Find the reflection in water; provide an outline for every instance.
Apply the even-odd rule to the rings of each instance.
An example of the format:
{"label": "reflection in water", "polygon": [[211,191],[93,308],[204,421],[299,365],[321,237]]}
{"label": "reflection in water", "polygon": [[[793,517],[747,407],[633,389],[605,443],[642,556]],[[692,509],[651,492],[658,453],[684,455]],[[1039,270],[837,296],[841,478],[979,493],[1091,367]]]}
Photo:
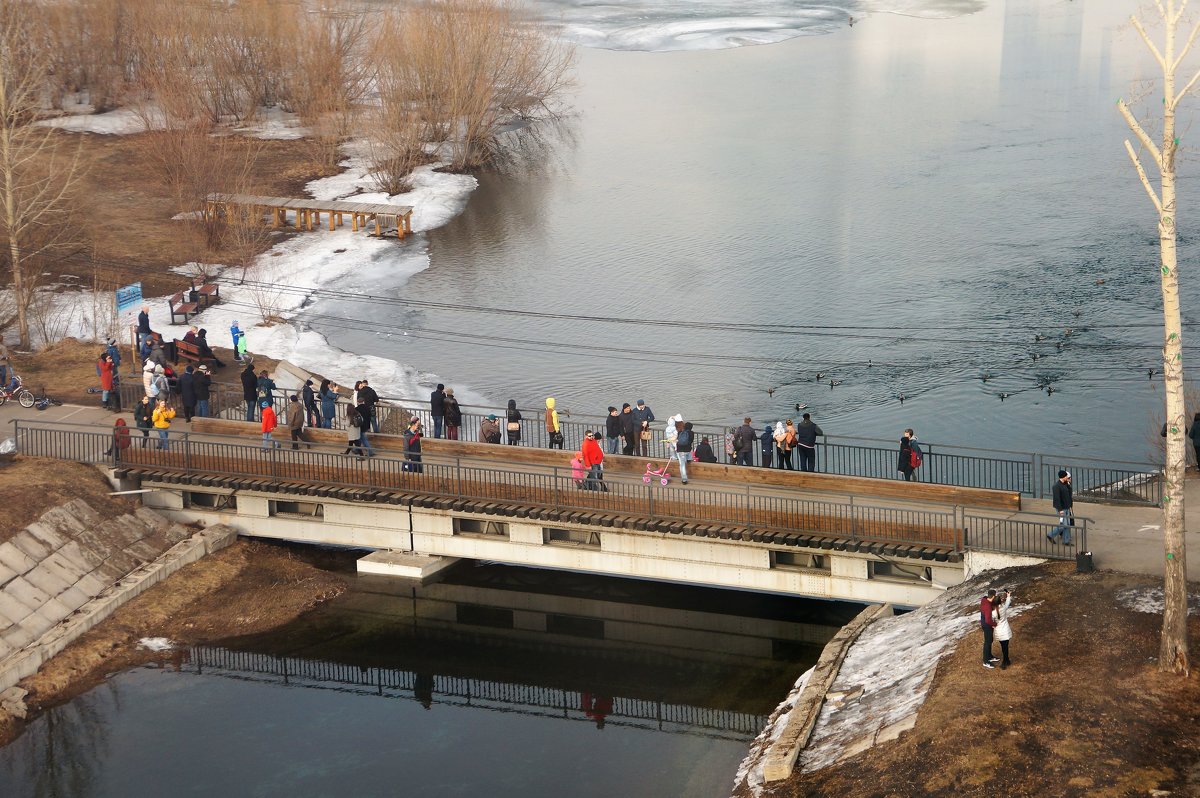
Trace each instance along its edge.
{"label": "reflection in water", "polygon": [[179,670],[141,669],[116,676],[104,686],[35,721],[28,732],[0,754],[0,771],[18,795],[100,797],[148,794],[377,795],[612,796],[725,796],[737,762],[775,704],[857,606],[552,572],[463,563],[433,586],[361,576],[346,594],[281,630],[191,649]]}

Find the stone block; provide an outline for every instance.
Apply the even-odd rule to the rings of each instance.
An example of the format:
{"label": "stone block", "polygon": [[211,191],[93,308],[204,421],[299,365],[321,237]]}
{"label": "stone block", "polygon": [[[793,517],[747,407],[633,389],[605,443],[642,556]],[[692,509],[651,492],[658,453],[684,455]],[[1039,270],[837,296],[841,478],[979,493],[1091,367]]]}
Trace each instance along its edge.
{"label": "stone block", "polygon": [[34,611],[36,607],[28,605],[17,599],[14,595],[10,595],[7,590],[0,590],[0,615],[3,615],[10,623],[19,625],[20,622]]}
{"label": "stone block", "polygon": [[18,651],[23,649],[35,641],[35,637],[29,630],[22,626],[16,626],[6,632],[3,637],[4,641]]}
{"label": "stone block", "polygon": [[37,563],[49,556],[51,552],[50,548],[27,531],[23,530],[13,537],[9,542],[25,553]]}
{"label": "stone block", "polygon": [[22,623],[21,628],[30,633],[36,642],[51,629],[55,627],[66,615],[60,615],[55,612],[44,612],[39,610],[28,617]]}
{"label": "stone block", "polygon": [[50,600],[51,596],[35,586],[22,576],[18,576],[9,582],[4,592],[26,606],[37,610]]}
{"label": "stone block", "polygon": [[94,571],[80,578],[75,587],[92,597],[100,594],[110,583],[99,576],[96,571]]}
{"label": "stone block", "polygon": [[132,555],[124,551],[115,551],[105,560],[104,567],[110,567],[115,568],[118,573],[118,579],[130,573],[141,564],[141,561]]}
{"label": "stone block", "polygon": [[168,527],[172,525],[171,521],[161,514],[149,508],[143,507],[136,508],[135,515],[146,525],[156,531],[165,531]]}
{"label": "stone block", "polygon": [[26,531],[32,535],[47,546],[50,550],[55,551],[61,548],[67,543],[69,539],[46,524],[36,521],[26,527]]}
{"label": "stone block", "polygon": [[19,575],[24,573],[34,567],[35,561],[25,553],[10,542],[0,544],[0,567],[4,567]]}
{"label": "stone block", "polygon": [[180,524],[171,524],[163,533],[169,545],[174,545],[192,536],[192,531]]}
{"label": "stone block", "polygon": [[55,597],[74,584],[73,580],[69,582],[58,572],[42,563],[29,571],[22,577],[32,585],[48,597]]}
{"label": "stone block", "polygon": [[7,566],[0,564],[0,589],[13,578],[18,575],[17,572]]}
{"label": "stone block", "polygon": [[224,524],[217,524],[202,531],[198,535],[204,542],[205,552],[209,554],[219,551],[233,544],[237,540],[238,534],[237,530],[231,526]]}
{"label": "stone block", "polygon": [[91,595],[76,586],[72,586],[54,598],[60,602],[72,612],[82,607],[93,598]]}
{"label": "stone block", "polygon": [[82,573],[87,573],[93,570],[103,562],[103,558],[95,552],[80,545],[78,541],[69,541],[56,552],[54,557],[62,558],[69,562],[83,566]]}
{"label": "stone block", "polygon": [[57,574],[70,584],[74,584],[84,575],[92,570],[96,566],[69,557],[60,550],[44,560],[39,567],[47,568]]}
{"label": "stone block", "polygon": [[124,552],[134,557],[140,562],[150,562],[154,560],[162,553],[162,549],[152,545],[147,540],[141,540],[129,545],[124,548]]}

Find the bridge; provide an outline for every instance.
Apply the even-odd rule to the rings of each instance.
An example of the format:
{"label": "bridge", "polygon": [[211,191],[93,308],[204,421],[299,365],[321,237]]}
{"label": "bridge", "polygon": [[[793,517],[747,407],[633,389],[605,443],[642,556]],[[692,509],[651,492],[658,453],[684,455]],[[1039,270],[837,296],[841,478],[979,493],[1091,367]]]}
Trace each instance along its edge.
{"label": "bridge", "polygon": [[1018,491],[694,463],[691,485],[643,483],[644,458],[607,457],[607,492],[579,490],[561,451],[426,439],[422,473],[406,470],[397,436],[372,436],[381,456],[361,460],[343,455],[344,432],[310,429],[306,448],[261,449],[258,424],[220,419],[197,419],[188,432],[172,432],[168,450],[134,447],[110,454],[111,432],[91,425],[18,421],[15,434],[22,454],[91,462],[106,468],[124,488],[145,490],[145,503],[187,521],[222,522],[255,536],[378,550],[362,563],[363,570],[427,577],[458,558],[853,601],[918,606],[981,568],[1040,559],[1069,558],[1087,546],[1087,520],[1081,518],[1071,547],[1045,540],[1057,517],[1024,509]]}

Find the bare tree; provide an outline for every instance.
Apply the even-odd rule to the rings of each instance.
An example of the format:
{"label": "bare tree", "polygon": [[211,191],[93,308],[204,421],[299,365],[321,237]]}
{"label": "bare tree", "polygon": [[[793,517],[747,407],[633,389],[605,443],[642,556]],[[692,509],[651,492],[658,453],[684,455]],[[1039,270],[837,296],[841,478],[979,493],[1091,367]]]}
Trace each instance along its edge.
{"label": "bare tree", "polygon": [[1117,102],[1119,110],[1144,151],[1158,169],[1158,188],[1143,166],[1141,157],[1129,140],[1125,141],[1126,150],[1157,215],[1160,246],[1159,268],[1164,318],[1163,371],[1167,427],[1163,506],[1165,558],[1164,611],[1158,670],[1186,675],[1189,671],[1187,622],[1188,618],[1185,545],[1184,483],[1187,459],[1185,400],[1177,252],[1176,157],[1179,143],[1176,134],[1176,113],[1180,104],[1200,79],[1198,70],[1177,90],[1176,74],[1200,33],[1200,22],[1194,25],[1181,47],[1177,44],[1177,31],[1189,0],[1156,0],[1155,6],[1164,28],[1161,50],[1135,15],[1130,19],[1162,71],[1162,143],[1157,145],[1123,100]]}
{"label": "bare tree", "polygon": [[31,346],[29,311],[35,299],[40,260],[70,245],[71,230],[69,219],[71,193],[83,172],[79,145],[68,151],[56,131],[36,125],[48,83],[48,63],[44,49],[38,47],[37,6],[18,0],[0,0],[0,206],[0,233],[12,281],[20,343],[25,349]]}

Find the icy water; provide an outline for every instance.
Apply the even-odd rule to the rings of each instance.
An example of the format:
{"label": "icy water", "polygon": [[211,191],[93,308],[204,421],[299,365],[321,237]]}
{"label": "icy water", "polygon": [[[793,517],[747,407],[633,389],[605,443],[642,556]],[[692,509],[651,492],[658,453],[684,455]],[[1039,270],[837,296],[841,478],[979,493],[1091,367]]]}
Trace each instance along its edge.
{"label": "icy water", "polygon": [[397,580],[358,579],[350,592],[278,633],[185,651],[164,667],[131,670],[36,720],[16,742],[0,751],[0,793],[7,798],[128,798],[132,796],[495,796],[499,798],[725,796],[748,745],[780,698],[857,606],[469,564],[454,571],[445,583],[416,588]]}
{"label": "icy water", "polygon": [[[1161,415],[1161,392],[1146,370],[1157,366],[1160,316],[1153,214],[1123,151],[1124,131],[1114,103],[1149,68],[1127,26],[1128,2],[1013,0],[990,3],[910,3],[893,9],[913,16],[871,12],[884,4],[780,4],[762,17],[823,14],[820,25],[796,28],[782,44],[705,49],[742,41],[665,36],[688,18],[695,33],[719,4],[550,4],[552,15],[577,42],[590,23],[616,51],[580,48],[574,117],[544,134],[529,162],[483,176],[463,215],[429,235],[430,268],[392,284],[381,269],[362,276],[364,289],[457,306],[679,322],[692,326],[649,326],[446,309],[394,313],[360,305],[321,305],[346,316],[374,313],[415,333],[403,338],[325,330],[340,348],[395,358],[489,397],[537,409],[548,394],[576,413],[603,414],[606,405],[645,397],[661,418],[677,411],[694,420],[729,423],[748,413],[760,422],[795,415],[794,404],[805,403],[827,433],[892,438],[911,425],[925,441],[1129,459],[1149,458]],[[1194,207],[1194,167],[1185,159],[1181,207]],[[1195,255],[1184,224],[1182,264]],[[1187,289],[1185,309],[1194,308],[1195,290]],[[842,383],[814,382],[819,371]],[[743,331],[733,325],[784,325]]]}

